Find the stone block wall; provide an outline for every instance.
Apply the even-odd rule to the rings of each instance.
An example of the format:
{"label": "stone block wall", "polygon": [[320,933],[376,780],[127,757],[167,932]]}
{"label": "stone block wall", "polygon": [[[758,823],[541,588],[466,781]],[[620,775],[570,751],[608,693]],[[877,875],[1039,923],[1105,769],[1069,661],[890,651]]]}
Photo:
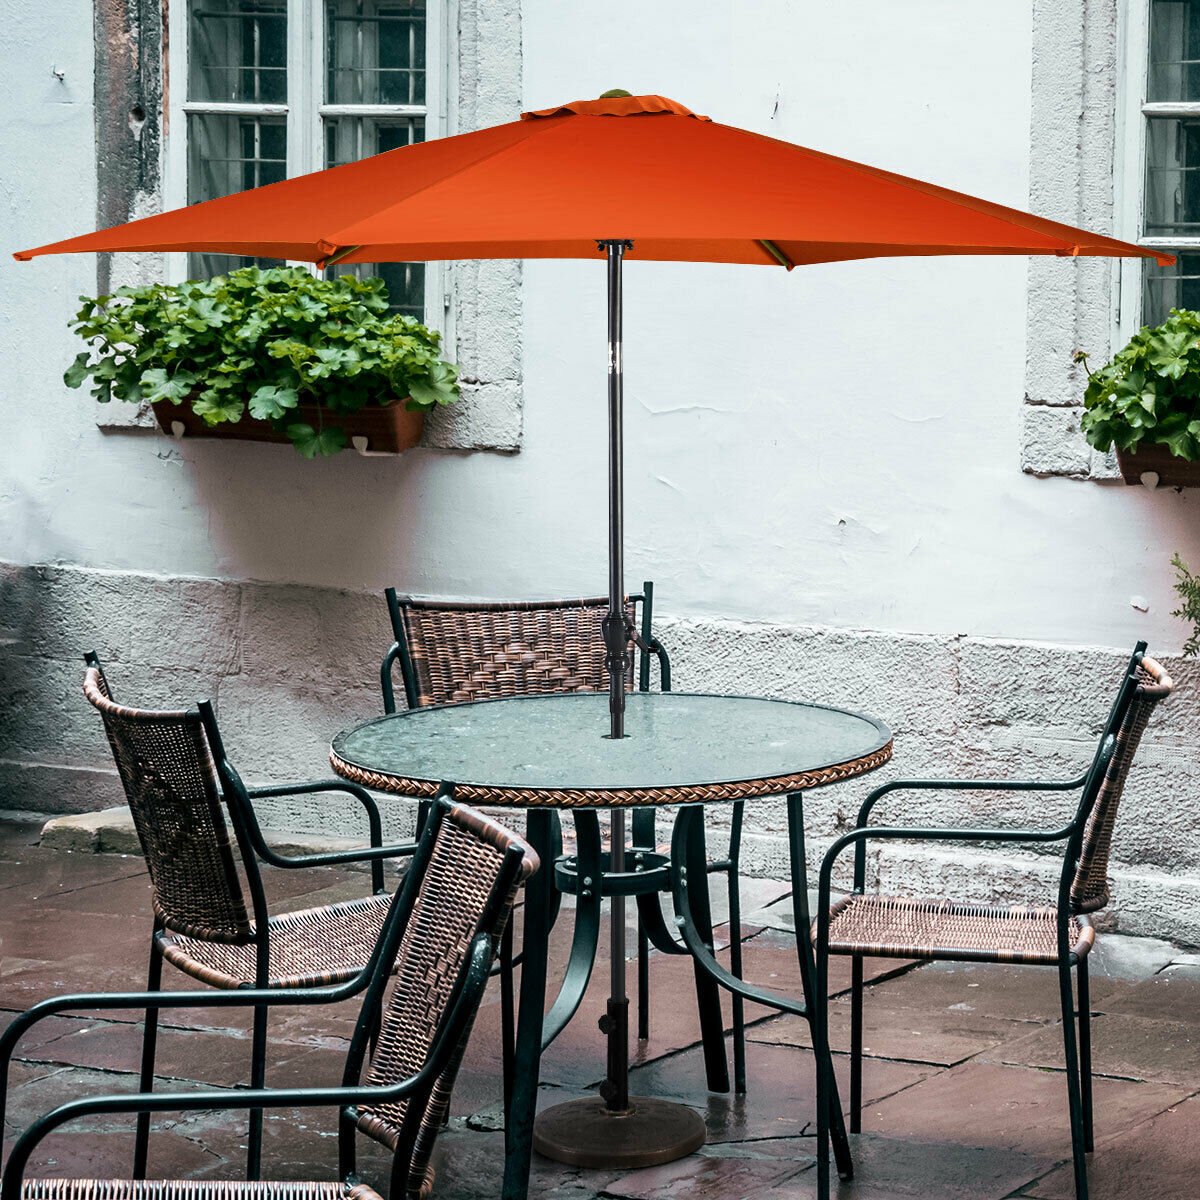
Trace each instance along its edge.
{"label": "stone block wall", "polygon": [[[95,647],[106,662],[117,697],[148,707],[215,700],[230,755],[251,783],[326,777],[328,741],[338,729],[379,713],[378,662],[391,637],[382,597],[344,590],[145,575],[70,567],[0,566],[0,808],[45,812],[85,811],[122,803],[100,723],[81,695],[82,652]],[[1103,648],[677,617],[665,614],[658,624],[679,689],[804,698],[870,711],[888,721],[897,738],[894,762],[868,779],[815,791],[806,798],[811,870],[828,844],[850,821],[869,787],[890,778],[938,775],[1069,778],[1080,773],[1093,752],[1129,647]],[[1123,930],[1200,945],[1200,761],[1200,670],[1195,663],[1166,659],[1179,691],[1155,716],[1129,789],[1117,832],[1113,903],[1105,921]],[[1058,868],[1048,849],[899,845],[871,859],[871,872],[883,887],[916,894],[949,893],[982,901],[1053,900]],[[1073,801],[1066,795],[907,793],[887,799],[876,812],[904,823],[1044,827],[1065,823]],[[785,812],[781,801],[751,803],[743,852],[748,874],[787,876]],[[292,832],[354,834],[357,808],[330,797],[304,797],[263,806],[265,823]],[[391,800],[384,805],[391,833],[400,837],[410,829],[411,807]],[[709,812],[714,846],[729,815],[716,807]]]}

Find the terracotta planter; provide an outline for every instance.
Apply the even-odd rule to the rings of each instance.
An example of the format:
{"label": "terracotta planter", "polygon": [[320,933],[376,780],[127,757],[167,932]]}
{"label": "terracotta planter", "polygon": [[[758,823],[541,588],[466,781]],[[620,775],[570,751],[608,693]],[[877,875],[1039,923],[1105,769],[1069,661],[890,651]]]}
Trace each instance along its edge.
{"label": "terracotta planter", "polygon": [[[345,430],[348,440],[347,448],[364,453],[398,454],[416,445],[421,438],[424,422],[424,411],[409,411],[401,400],[385,406],[369,406],[350,414],[319,413],[316,404],[300,404],[295,410],[296,420],[319,428],[321,424],[335,425]],[[152,405],[158,425],[165,433],[174,436],[228,439],[290,444],[286,435],[277,431],[269,422],[244,416],[238,421],[210,426],[186,404],[176,405],[167,400]]]}
{"label": "terracotta planter", "polygon": [[1200,487],[1200,462],[1192,462],[1174,455],[1165,444],[1142,442],[1134,453],[1117,448],[1116,455],[1120,471],[1126,484],[1140,484],[1143,473],[1155,473],[1158,477],[1158,486],[1183,487]]}

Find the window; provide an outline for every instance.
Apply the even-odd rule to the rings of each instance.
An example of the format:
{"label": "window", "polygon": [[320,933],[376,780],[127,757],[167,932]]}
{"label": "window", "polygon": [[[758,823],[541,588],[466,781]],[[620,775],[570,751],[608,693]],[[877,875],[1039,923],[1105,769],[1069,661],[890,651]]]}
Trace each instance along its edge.
{"label": "window", "polygon": [[1129,333],[1136,324],[1160,323],[1173,307],[1200,308],[1200,0],[1131,0],[1128,33],[1128,73],[1137,102],[1123,140],[1131,176],[1135,165],[1141,179],[1127,181],[1131,202],[1124,205],[1127,225],[1136,229],[1140,243],[1170,250],[1178,256],[1175,267],[1143,266],[1128,273],[1138,277],[1136,290],[1123,286],[1122,309],[1131,319],[1121,321]]}
{"label": "window", "polygon": [[[171,80],[183,82],[179,100],[173,85],[168,142],[168,185],[172,204],[194,203],[418,142],[436,132],[433,115],[440,110],[440,23],[428,17],[426,0],[189,0],[183,19],[173,15],[170,33]],[[338,265],[331,273],[379,274],[386,280],[394,308],[440,324],[438,270],[419,264]],[[212,254],[178,256],[177,271],[203,277],[227,270],[247,260]]]}

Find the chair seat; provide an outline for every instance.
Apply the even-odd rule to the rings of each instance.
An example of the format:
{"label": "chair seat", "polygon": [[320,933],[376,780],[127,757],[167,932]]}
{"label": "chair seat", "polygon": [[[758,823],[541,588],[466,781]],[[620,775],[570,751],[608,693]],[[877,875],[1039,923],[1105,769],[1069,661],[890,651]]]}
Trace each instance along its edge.
{"label": "chair seat", "polygon": [[[1058,963],[1057,914],[1054,908],[994,907],[961,904],[943,899],[919,899],[873,895],[849,895],[830,906],[829,953],[842,955],[851,954],[905,958],[1048,964]],[[1094,930],[1086,917],[1070,917],[1069,936],[1072,952],[1082,958],[1094,944]]]}
{"label": "chair seat", "polygon": [[378,1193],[362,1183],[205,1181],[62,1179],[33,1179],[24,1182],[21,1200],[380,1200]]}
{"label": "chair seat", "polygon": [[[282,988],[312,987],[344,982],[362,969],[373,950],[391,902],[391,896],[384,894],[273,916],[268,921],[270,954],[268,986]],[[235,945],[210,941],[168,932],[158,938],[165,960],[189,975],[218,988],[233,989],[255,983],[256,944]]]}

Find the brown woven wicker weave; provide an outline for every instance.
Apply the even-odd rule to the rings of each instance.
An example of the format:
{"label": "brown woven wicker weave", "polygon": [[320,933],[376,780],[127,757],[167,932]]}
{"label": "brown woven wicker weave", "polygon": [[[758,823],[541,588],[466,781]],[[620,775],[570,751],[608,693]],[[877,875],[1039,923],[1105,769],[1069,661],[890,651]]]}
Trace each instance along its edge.
{"label": "brown woven wicker weave", "polygon": [[[830,953],[903,958],[1047,964],[1057,962],[1057,911],[1053,908],[993,907],[964,905],[941,899],[929,900],[882,896],[849,895],[830,907]],[[1085,955],[1094,943],[1094,931],[1085,918],[1071,918],[1070,936],[1074,954]]]}
{"label": "brown woven wicker weave", "polygon": [[[609,687],[601,625],[609,604],[606,598],[530,602],[458,602],[406,599],[400,607],[420,706],[563,692],[604,692]],[[626,689],[633,689],[632,653]],[[630,620],[635,619],[632,606],[626,607]]]}
{"label": "brown woven wicker weave", "polygon": [[[254,984],[261,940],[247,911],[216,772],[199,713],[192,711],[153,711],[128,708],[113,702],[101,671],[92,666],[85,675],[84,694],[101,713],[151,876],[154,910],[165,929],[156,936],[164,958],[186,974],[217,988],[228,989]],[[268,918],[269,987],[301,987],[337,983],[351,978],[366,962],[378,936],[390,898],[383,894]]]}
{"label": "brown woven wicker weave", "polygon": [[82,1179],[35,1179],[24,1182],[22,1200],[380,1200],[379,1193],[361,1183],[258,1182],[233,1182],[188,1180],[176,1181],[149,1180],[141,1181]]}
{"label": "brown woven wicker weave", "polygon": [[[368,960],[386,916],[391,897],[385,893],[270,917],[269,922],[269,965],[270,987],[309,987],[343,982],[357,973]],[[256,975],[257,944],[233,945],[169,934],[158,939],[165,959],[186,973],[214,987],[225,989],[254,985]]]}
{"label": "brown woven wicker weave", "polygon": [[84,695],[100,711],[152,882],[154,911],[166,928],[187,937],[238,945],[252,941],[253,931],[240,884],[224,815],[216,772],[198,715],[195,711],[145,711],[124,707],[111,700],[101,672],[93,666],[85,673]]}
{"label": "brown woven wicker weave", "polygon": [[[538,789],[491,785],[462,784],[455,787],[455,796],[466,802],[503,807],[547,807],[560,808],[589,807],[629,807],[721,802],[773,796],[810,789],[852,778],[880,767],[892,757],[893,744],[890,740],[886,745],[868,755],[842,763],[790,775],[722,783],[604,790]],[[441,786],[430,781],[364,769],[346,762],[331,750],[330,763],[336,774],[374,789],[415,797],[434,797]]]}
{"label": "brown woven wicker weave", "polygon": [[1172,692],[1175,684],[1162,666],[1152,658],[1143,657],[1139,670],[1137,688],[1124,720],[1116,735],[1115,751],[1085,827],[1080,856],[1070,895],[1071,911],[1078,913],[1091,913],[1103,908],[1109,903],[1110,893],[1108,867],[1112,841],[1120,802],[1131,765],[1148,722],[1156,706]]}
{"label": "brown woven wicker weave", "polygon": [[[518,843],[525,849],[520,874],[503,910],[506,919],[519,886],[539,865],[536,853],[513,834],[482,814],[455,806],[445,817],[398,951],[395,981],[383,1018],[367,1078],[368,1085],[388,1085],[411,1075],[424,1063],[469,948],[480,927],[481,919],[508,847]],[[451,1091],[466,1044],[465,1035],[451,1063],[437,1082],[422,1114],[408,1174],[408,1192],[428,1195],[434,1179],[430,1157],[434,1141],[447,1115]],[[408,1112],[409,1100],[360,1109],[358,1128],[395,1150]],[[498,942],[504,923],[490,932]]]}

